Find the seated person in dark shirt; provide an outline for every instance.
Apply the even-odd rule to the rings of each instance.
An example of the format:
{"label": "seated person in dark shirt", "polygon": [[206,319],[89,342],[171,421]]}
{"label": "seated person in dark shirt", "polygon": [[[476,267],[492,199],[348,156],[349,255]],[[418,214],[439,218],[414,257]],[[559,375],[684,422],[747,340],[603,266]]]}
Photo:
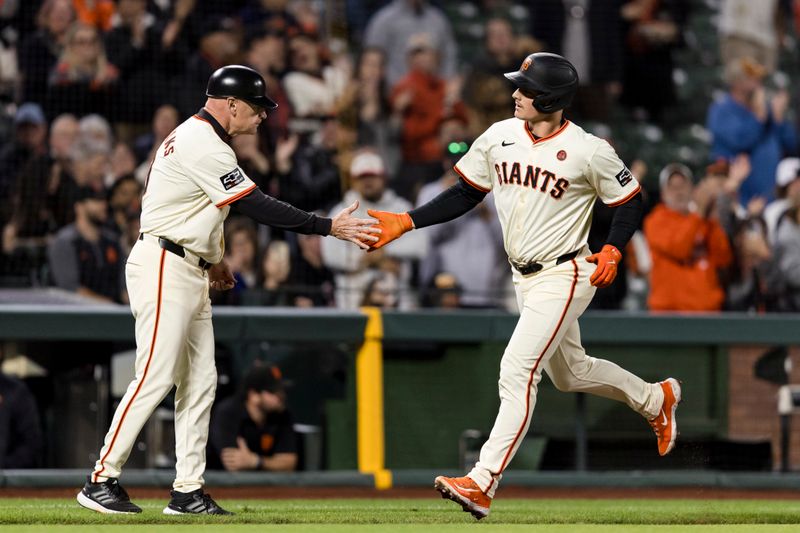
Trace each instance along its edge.
{"label": "seated person in dark shirt", "polygon": [[286,408],[286,399],[283,381],[279,369],[273,366],[256,366],[246,375],[238,393],[220,402],[213,411],[211,419],[207,463],[210,469],[224,469],[230,471],[252,470],[291,471],[296,468],[298,458],[296,437],[291,415]]}

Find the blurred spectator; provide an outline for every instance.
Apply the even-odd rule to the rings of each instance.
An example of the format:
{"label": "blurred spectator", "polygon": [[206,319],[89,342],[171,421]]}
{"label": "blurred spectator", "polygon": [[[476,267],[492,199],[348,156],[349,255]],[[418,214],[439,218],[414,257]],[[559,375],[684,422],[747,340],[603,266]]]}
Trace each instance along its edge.
{"label": "blurred spectator", "polygon": [[347,83],[348,73],[332,65],[325,59],[323,45],[315,35],[305,34],[299,34],[289,39],[289,71],[284,77],[282,82],[292,107],[295,117],[309,117],[328,116],[335,112],[335,106],[336,102],[343,92]]}
{"label": "blurred spectator", "polygon": [[470,61],[470,73],[465,76],[464,99],[472,115],[471,129],[476,135],[486,130],[491,124],[509,118],[512,107],[510,94],[514,91],[502,75],[506,72],[516,70],[528,54],[541,50],[541,45],[520,51],[510,20],[503,18],[491,18],[486,22],[484,46],[480,54]]}
{"label": "blurred spectator", "polygon": [[394,309],[398,308],[400,299],[400,289],[397,275],[392,271],[378,271],[372,273],[371,278],[364,289],[364,291],[360,306],[368,306],[377,307],[383,309]]}
{"label": "blurred spectator", "polygon": [[23,382],[0,372],[0,470],[34,468],[41,465],[42,453],[44,446],[43,434],[35,399]]}
{"label": "blurred spectator", "polygon": [[627,24],[626,30],[625,64],[621,101],[632,108],[644,110],[650,120],[662,121],[664,109],[674,103],[676,98],[673,77],[673,63],[672,54],[675,47],[682,43],[682,29],[686,22],[689,12],[689,0],[630,0],[622,8],[622,15]]}
{"label": "blurred spectator", "polygon": [[458,49],[450,23],[443,13],[436,7],[432,6],[428,0],[393,0],[389,4],[377,11],[369,21],[365,33],[364,42],[366,46],[377,47],[383,50],[387,58],[387,79],[389,87],[393,87],[408,72],[407,53],[409,42],[414,35],[423,34],[427,35],[433,49],[437,50],[440,55],[440,61],[437,65],[435,73],[444,78],[453,78],[457,73]]}
{"label": "blurred spectator", "polygon": [[[123,239],[126,235],[129,222],[132,217],[138,217],[141,209],[141,199],[143,191],[143,187],[132,174],[127,174],[118,178],[111,186],[108,192],[108,199],[109,215],[106,228],[119,237]],[[128,250],[124,250],[127,254]]]}
{"label": "blurred spectator", "polygon": [[782,293],[784,288],[783,278],[773,257],[767,240],[766,227],[758,213],[753,213],[751,217],[739,224],[732,240],[734,253],[734,258],[727,293],[725,309],[733,311],[765,312],[781,310]]}
{"label": "blurred spectator", "polygon": [[[260,31],[278,31],[290,36],[297,34],[301,30],[299,22],[287,9],[289,2],[288,0],[253,0],[247,3],[250,4],[242,9],[239,16],[245,26],[245,30],[249,33]],[[308,28],[308,30],[315,31],[317,28]]]}
{"label": "blurred spectator", "polygon": [[[459,296],[460,305],[472,307],[492,307],[497,304],[500,281],[509,271],[504,250],[500,223],[495,211],[494,196],[490,193],[478,206],[458,219],[418,230],[426,235],[430,244],[429,251],[421,260],[419,272],[420,285],[424,287],[435,286],[437,274],[445,272],[452,276],[460,287]],[[440,179],[421,188],[416,205],[423,205],[454,184],[459,179],[452,167],[468,148],[464,141],[463,151],[445,152],[444,163],[445,173]],[[449,139],[443,136],[443,144],[459,144],[461,129],[454,130]]]}
{"label": "blurred spectator", "polygon": [[259,145],[260,137],[256,135],[239,135],[232,138],[231,144],[234,150],[239,165],[251,180],[258,185],[261,190],[268,194],[274,195],[274,191],[271,182],[271,166],[267,155],[261,149]]}
{"label": "blurred spectator", "polygon": [[232,218],[225,225],[225,248],[224,260],[236,281],[234,288],[228,291],[214,291],[213,304],[234,305],[240,305],[243,293],[256,287],[257,273],[256,261],[257,251],[257,237],[256,230],[251,220],[246,218]]}
{"label": "blurred spectator", "polygon": [[319,128],[310,134],[292,134],[288,138],[279,140],[275,150],[275,169],[278,175],[278,198],[306,211],[313,211],[319,209],[326,209],[341,198],[342,190],[339,165],[339,156],[337,151],[339,135],[337,122],[333,116],[325,118]]}
{"label": "blurred spectator", "polygon": [[111,0],[73,0],[73,4],[76,11],[78,19],[82,24],[95,27],[99,30],[106,32],[111,29],[115,10],[114,2]]}
{"label": "blurred spectator", "polygon": [[402,151],[403,161],[397,177],[393,185],[398,194],[408,199],[415,198],[421,186],[440,177],[442,148],[439,138],[440,128],[443,122],[451,119],[460,120],[466,125],[467,120],[466,109],[458,93],[458,87],[447,83],[436,75],[440,53],[433,47],[433,41],[424,34],[417,34],[408,43],[407,50],[410,72],[392,88],[392,105],[395,113],[402,116]]}
{"label": "blurred spectator", "polygon": [[134,152],[137,158],[137,162],[145,166],[145,173],[149,170],[150,162],[153,158],[153,154],[167,136],[170,133],[176,128],[179,122],[178,110],[172,105],[166,104],[157,108],[153,115],[151,125],[151,131],[136,138],[134,142]]}
{"label": "blurred spectator", "polygon": [[750,0],[722,0],[719,23],[719,39],[721,58],[725,67],[746,58],[751,58],[765,68],[767,74],[774,72],[777,66],[779,43],[779,0],[761,0],[757,3]]}
{"label": "blurred spectator", "polygon": [[[334,272],[336,283],[336,306],[343,309],[355,309],[360,305],[367,286],[373,278],[375,271],[395,271],[398,275],[401,295],[400,308],[407,309],[413,307],[413,299],[408,293],[414,261],[422,259],[427,254],[427,236],[421,232],[411,232],[414,238],[374,252],[367,253],[351,246],[340,246],[332,239],[322,239],[322,256],[324,264]],[[350,170],[351,189],[346,193],[342,202],[331,209],[332,214],[358,200],[359,204],[353,216],[365,217],[368,209],[397,212],[406,212],[413,206],[386,186],[385,166],[377,152],[371,149],[364,149],[353,158]]]}
{"label": "blurred spectator", "polygon": [[721,309],[725,295],[716,270],[728,267],[733,259],[726,235],[717,221],[702,216],[708,209],[708,205],[696,205],[693,213],[691,208],[693,187],[691,170],[680,164],[671,164],[664,168],[658,177],[661,190],[661,201],[644,220],[644,230],[652,255],[652,266],[648,307],[654,311],[712,311]]}
{"label": "blurred spectator", "polygon": [[38,104],[26,103],[19,107],[14,118],[15,130],[13,141],[0,149],[0,197],[3,201],[0,205],[0,225],[5,224],[11,214],[12,202],[8,201],[16,194],[15,188],[18,174],[34,159],[42,156],[46,153],[47,123],[42,110]]}
{"label": "blurred spectator", "polygon": [[775,240],[777,225],[778,221],[791,206],[789,198],[797,192],[794,190],[800,188],[800,158],[794,157],[790,157],[782,160],[779,164],[776,171],[776,199],[769,203],[764,210],[764,219],[766,223],[768,237],[770,244],[774,244]]}
{"label": "blurred spectator", "polygon": [[92,299],[109,302],[122,302],[122,287],[123,265],[120,246],[115,235],[103,228],[107,220],[107,204],[105,191],[83,188],[79,197],[75,204],[75,222],[60,230],[51,244],[48,251],[50,269],[56,286]]}
{"label": "blurred spectator", "polygon": [[79,121],[79,135],[81,139],[94,144],[100,147],[104,147],[106,151],[111,152],[114,142],[114,138],[111,126],[107,119],[98,114],[91,114],[83,117]]}
{"label": "blurred spectator", "polygon": [[110,163],[110,148],[103,142],[93,139],[79,138],[73,147],[71,162],[72,177],[79,188],[87,187],[101,191],[104,187],[104,182]]}
{"label": "blurred spectator", "polygon": [[297,438],[293,428],[293,417],[286,407],[286,393],[280,370],[273,366],[256,366],[247,373],[237,394],[218,403],[212,413],[209,436],[208,468],[232,471],[258,470],[277,471],[293,471],[298,463]]}
{"label": "blurred spectator", "polygon": [[400,116],[392,114],[386,81],[385,64],[385,55],[380,48],[368,47],[362,51],[358,61],[355,78],[351,80],[338,103],[337,117],[342,127],[354,133],[354,143],[358,146],[372,145],[376,147],[385,162],[388,176],[395,178],[399,165],[400,154],[398,146],[402,124]]}
{"label": "blurred spectator", "polygon": [[38,12],[36,32],[23,37],[18,50],[18,64],[22,79],[22,100],[44,104],[49,75],[60,57],[65,44],[67,31],[75,19],[75,14],[71,0],[45,0]]}
{"label": "blurred spectator", "polygon": [[436,275],[431,282],[426,291],[426,299],[425,306],[430,307],[448,309],[454,309],[462,307],[461,296],[463,292],[462,286],[458,282],[455,276],[447,272],[441,272]]}
{"label": "blurred spectator", "polygon": [[137,166],[136,159],[132,149],[127,143],[122,142],[118,142],[111,153],[109,173],[106,176],[104,183],[105,187],[110,187],[120,179],[125,176],[132,176],[136,170]]}
{"label": "blurred spectator", "polygon": [[585,119],[598,120],[607,119],[611,102],[620,94],[623,75],[623,41],[621,11],[623,0],[590,1],[586,0],[538,0],[530,4],[531,35],[547,44],[545,50],[561,54],[574,64],[579,74],[580,86],[569,112]]}
{"label": "blurred spectator", "polygon": [[295,307],[331,307],[334,303],[334,275],[323,263],[321,247],[322,247],[322,237],[318,235],[310,235],[296,234],[299,252],[292,257],[288,284],[292,291],[292,302]]}
{"label": "blurred spectator", "polygon": [[154,112],[163,99],[165,86],[162,80],[168,74],[162,52],[162,29],[153,15],[147,12],[147,0],[117,0],[117,11],[112,20],[112,28],[105,36],[105,46],[108,53],[108,60],[120,70],[119,83],[120,89],[114,105],[119,107],[115,112],[116,120],[125,123],[141,123]]}
{"label": "blurred spectator", "polygon": [[118,69],[107,60],[102,41],[96,28],[76,22],[68,29],[65,39],[65,45],[58,62],[49,75],[46,99],[46,108],[48,116],[52,117],[65,112],[70,112],[80,116],[92,113],[98,113],[108,117],[117,107],[111,104],[115,94],[116,84],[119,74]]}
{"label": "blurred spectator", "polygon": [[289,247],[285,241],[273,240],[268,245],[262,256],[257,287],[252,290],[242,294],[243,305],[274,306],[293,306],[292,295],[288,283],[291,270],[291,265]]}
{"label": "blurred spectator", "polygon": [[712,138],[711,158],[723,157],[731,161],[737,154],[744,153],[749,155],[752,171],[740,188],[740,201],[745,205],[756,195],[769,201],[773,198],[777,165],[785,153],[794,153],[798,147],[795,129],[786,116],[789,102],[789,94],[784,90],[778,91],[769,99],[762,82],[765,72],[764,68],[749,59],[745,58],[727,65],[726,79],[731,91],[721,99],[713,103],[709,110],[707,122]]}
{"label": "blurred spectator", "polygon": [[275,147],[278,139],[285,138],[288,134],[289,123],[292,111],[288,96],[280,80],[286,72],[287,64],[286,44],[283,33],[278,31],[262,31],[249,33],[247,37],[245,56],[245,63],[260,73],[265,80],[267,92],[272,100],[279,104],[277,108],[268,113],[266,124],[259,128],[259,137],[268,141],[266,146]]}
{"label": "blurred spectator", "polygon": [[788,189],[787,198],[789,202],[789,208],[780,218],[777,225],[774,250],[778,268],[784,280],[786,300],[784,304],[785,311],[800,312],[800,187],[796,179]]}

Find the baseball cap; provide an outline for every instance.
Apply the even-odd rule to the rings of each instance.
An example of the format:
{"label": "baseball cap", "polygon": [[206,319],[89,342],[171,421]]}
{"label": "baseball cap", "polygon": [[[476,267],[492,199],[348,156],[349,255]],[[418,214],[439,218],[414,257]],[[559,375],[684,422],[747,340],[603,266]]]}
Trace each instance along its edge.
{"label": "baseball cap", "polygon": [[776,187],[785,187],[787,186],[796,179],[800,178],[800,158],[792,157],[790,158],[785,158],[778,164],[776,172]]}
{"label": "baseball cap", "polygon": [[28,102],[21,105],[18,109],[15,116],[15,125],[26,124],[42,125],[46,124],[45,116],[41,107],[35,103]]}
{"label": "baseball cap", "polygon": [[669,178],[675,174],[679,174],[685,177],[690,183],[693,182],[693,173],[687,166],[680,163],[670,163],[662,169],[659,175],[659,185],[662,189],[667,185]]}
{"label": "baseball cap", "polygon": [[430,35],[426,33],[417,33],[410,37],[406,44],[406,52],[410,54],[429,49],[435,49]]}
{"label": "baseball cap", "polygon": [[378,175],[382,176],[386,174],[385,166],[381,157],[376,153],[369,150],[356,154],[351,163],[350,170],[350,174],[352,178],[356,178],[368,175]]}
{"label": "baseball cap", "polygon": [[281,371],[277,366],[269,365],[259,365],[253,367],[245,376],[243,382],[243,389],[245,392],[251,390],[260,391],[267,391],[272,393],[276,393],[284,390],[285,386]]}

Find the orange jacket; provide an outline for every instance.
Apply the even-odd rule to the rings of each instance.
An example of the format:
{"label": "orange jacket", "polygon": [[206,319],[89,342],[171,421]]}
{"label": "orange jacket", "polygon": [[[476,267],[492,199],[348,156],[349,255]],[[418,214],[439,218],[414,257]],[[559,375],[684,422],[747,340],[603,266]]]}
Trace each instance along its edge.
{"label": "orange jacket", "polygon": [[445,116],[445,81],[440,78],[412,70],[393,87],[391,98],[393,102],[400,94],[410,90],[414,96],[403,114],[402,133],[402,145],[403,159],[408,162],[428,162],[441,160],[443,156],[442,147],[439,140],[439,127],[446,118],[455,117],[467,122],[466,109],[462,101],[455,102],[450,111],[449,116]]}
{"label": "orange jacket", "polygon": [[651,310],[668,311],[710,311],[719,310],[724,302],[725,294],[717,275],[717,269],[728,267],[732,261],[732,252],[726,235],[717,221],[703,219],[695,214],[682,214],[659,204],[644,220],[644,231],[652,256],[652,267],[648,305]]}
{"label": "orange jacket", "polygon": [[87,25],[96,27],[103,32],[110,31],[112,24],[112,20],[115,10],[115,3],[110,0],[73,0],[73,4],[78,20]]}

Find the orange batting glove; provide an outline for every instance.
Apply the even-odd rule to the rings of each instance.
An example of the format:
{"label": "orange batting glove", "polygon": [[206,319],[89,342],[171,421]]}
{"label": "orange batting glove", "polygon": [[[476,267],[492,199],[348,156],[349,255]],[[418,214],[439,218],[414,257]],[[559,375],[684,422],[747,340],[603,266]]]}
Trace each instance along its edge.
{"label": "orange batting glove", "polygon": [[413,229],[413,223],[409,213],[396,213],[372,210],[367,210],[368,215],[379,220],[379,224],[372,227],[377,227],[381,229],[378,242],[370,243],[370,251],[376,250],[382,247],[401,236],[405,233]]}
{"label": "orange batting glove", "polygon": [[597,265],[596,269],[590,278],[591,284],[599,288],[603,288],[608,286],[615,280],[617,273],[618,265],[622,259],[622,255],[617,248],[607,243],[599,252],[586,257],[586,261]]}

